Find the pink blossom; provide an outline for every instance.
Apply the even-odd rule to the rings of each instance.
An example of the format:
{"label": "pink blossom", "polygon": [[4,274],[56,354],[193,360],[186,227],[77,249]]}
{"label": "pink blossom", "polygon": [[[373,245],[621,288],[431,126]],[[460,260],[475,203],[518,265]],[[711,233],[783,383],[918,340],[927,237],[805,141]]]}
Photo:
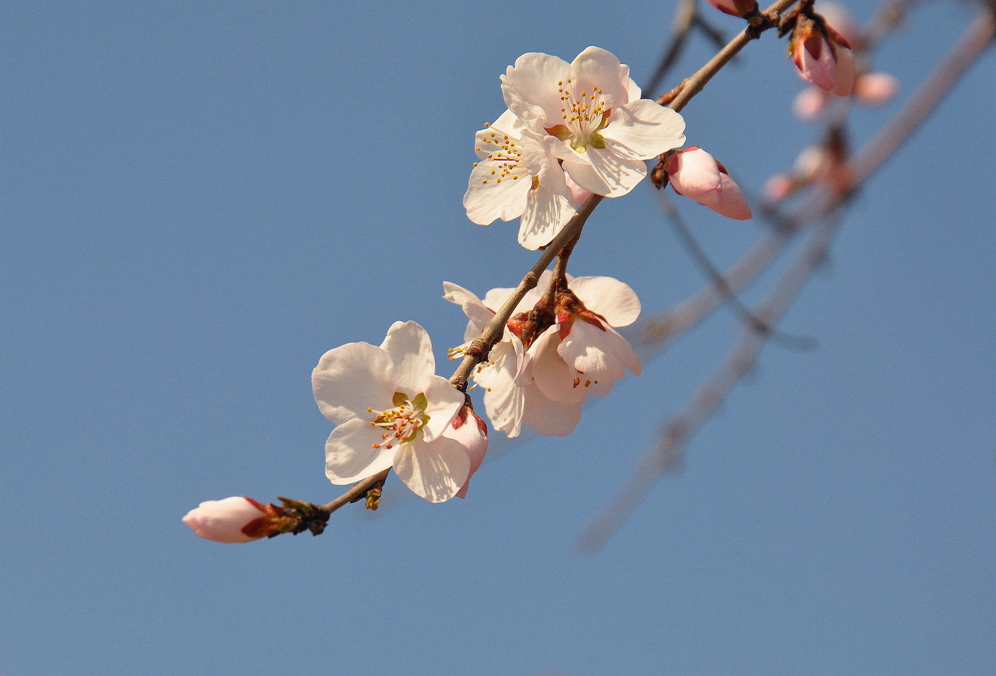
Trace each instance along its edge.
{"label": "pink blossom", "polygon": [[853,92],[855,98],[866,105],[873,106],[883,105],[895,97],[899,89],[899,80],[889,73],[876,72],[863,74],[856,79]]}
{"label": "pink blossom", "polygon": [[206,501],[187,513],[182,522],[191,528],[200,537],[218,542],[229,543],[248,542],[269,535],[267,525],[272,514],[267,506],[247,497],[235,496],[216,501]]}
{"label": "pink blossom", "polygon": [[758,7],[756,0],[708,0],[708,3],[715,8],[725,13],[735,16],[742,17],[752,11],[756,11]]}
{"label": "pink blossom", "polygon": [[710,208],[724,216],[739,220],[749,219],[752,215],[748,203],[739,187],[731,178],[723,165],[715,160],[710,154],[695,145],[673,154],[668,160],[666,168],[669,175],[670,183],[676,192]]}

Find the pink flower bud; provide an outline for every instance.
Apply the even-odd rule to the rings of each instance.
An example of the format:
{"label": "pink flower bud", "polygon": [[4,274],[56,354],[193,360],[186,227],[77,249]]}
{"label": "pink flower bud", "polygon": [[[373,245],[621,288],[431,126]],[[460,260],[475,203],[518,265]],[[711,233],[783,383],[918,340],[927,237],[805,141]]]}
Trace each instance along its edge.
{"label": "pink flower bud", "polygon": [[268,506],[247,497],[229,497],[222,500],[201,502],[198,507],[188,512],[182,521],[200,537],[218,542],[231,543],[247,542],[269,535],[267,525],[271,516]]}
{"label": "pink flower bud", "polygon": [[708,3],[715,8],[725,13],[735,16],[742,17],[746,14],[752,11],[756,11],[758,6],[756,0],[708,0]]}
{"label": "pink flower bud", "polygon": [[737,184],[730,178],[725,168],[708,153],[694,145],[673,154],[668,160],[667,167],[670,183],[676,192],[710,208],[724,216],[739,220],[749,219],[752,215],[748,203]]}
{"label": "pink flower bud", "polygon": [[799,75],[802,79],[838,96],[846,96],[850,94],[856,75],[854,56],[844,39],[830,29],[826,35],[811,21],[804,21],[800,18],[790,44],[792,56]]}
{"label": "pink flower bud", "polygon": [[825,109],[830,95],[820,88],[813,86],[805,86],[794,99],[792,108],[797,118],[805,122],[811,121],[817,118]]}
{"label": "pink flower bud", "polygon": [[888,102],[899,92],[899,80],[889,73],[867,73],[858,77],[855,82],[853,94],[858,100],[867,105],[874,106],[882,105]]}
{"label": "pink flower bud", "polygon": [[763,193],[767,201],[774,203],[779,202],[785,199],[794,192],[797,187],[797,183],[787,173],[779,173],[770,177],[763,188]]}
{"label": "pink flower bud", "polygon": [[456,494],[456,497],[465,498],[469,487],[470,479],[482,463],[488,449],[487,424],[466,405],[457,415],[442,436],[455,440],[462,445],[470,460],[470,469],[466,482]]}

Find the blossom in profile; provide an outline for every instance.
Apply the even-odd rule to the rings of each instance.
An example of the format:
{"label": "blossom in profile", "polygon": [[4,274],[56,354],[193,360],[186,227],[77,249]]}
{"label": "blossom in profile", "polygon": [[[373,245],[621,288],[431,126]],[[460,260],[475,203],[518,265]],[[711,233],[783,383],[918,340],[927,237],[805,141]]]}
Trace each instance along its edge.
{"label": "blossom in profile", "polygon": [[670,184],[678,194],[683,195],[729,218],[740,220],[750,219],[752,215],[749,205],[738,185],[729,175],[725,167],[714,159],[712,155],[696,146],[691,146],[667,157],[666,168]]}
{"label": "blossom in profile", "polygon": [[[525,294],[508,323],[504,335],[472,376],[477,386],[486,388],[484,403],[493,426],[511,436],[518,434],[523,423],[544,436],[565,436],[571,434],[580,419],[582,405],[588,395],[604,396],[627,369],[636,374],[641,372],[640,361],[630,345],[615,329],[633,323],[640,313],[639,299],[627,285],[608,277],[567,277],[548,294],[553,274],[547,270],[541,275],[538,285]],[[478,336],[481,329],[514,291],[510,288],[491,289],[482,300],[462,287],[446,282],[446,299],[461,305],[469,319],[467,339]]]}
{"label": "blossom in profile", "polygon": [[272,519],[278,516],[273,508],[246,497],[237,496],[202,502],[198,507],[188,512],[183,518],[183,523],[190,527],[200,537],[221,543],[236,543],[247,542],[271,535],[270,523]]}
{"label": "blossom in profile", "polygon": [[824,22],[819,23],[809,18],[800,16],[790,42],[790,53],[801,78],[825,91],[831,92],[838,96],[849,96],[857,74],[854,55],[847,40]]}
{"label": "blossom in profile", "polygon": [[465,402],[465,396],[443,378],[436,375],[430,338],[424,328],[414,322],[394,322],[381,346],[360,342],[344,345],[324,353],[312,375],[314,397],[323,415],[337,425],[326,442],[326,474],[333,484],[350,484],[391,467],[412,491],[432,503],[451,499],[467,481],[470,467],[468,453],[460,442],[444,434]]}
{"label": "blossom in profile", "polygon": [[537,135],[526,128],[511,111],[507,111],[494,122],[476,134],[475,145],[478,161],[472,171],[463,201],[469,220],[480,225],[488,225],[498,219],[508,221],[521,217],[518,241],[525,249],[534,250],[549,243],[559,232],[575,212],[572,192],[557,158],[553,153],[556,139]]}
{"label": "blossom in profile", "polygon": [[608,51],[590,46],[569,63],[557,57],[542,53],[528,53],[520,56],[501,78],[503,95],[507,106],[523,125],[541,138],[552,138],[551,153],[561,161],[564,170],[579,187],[599,195],[617,197],[627,193],[648,174],[645,161],[684,143],[684,122],[679,114],[648,99],[641,99],[641,90],[629,76],[629,68]]}

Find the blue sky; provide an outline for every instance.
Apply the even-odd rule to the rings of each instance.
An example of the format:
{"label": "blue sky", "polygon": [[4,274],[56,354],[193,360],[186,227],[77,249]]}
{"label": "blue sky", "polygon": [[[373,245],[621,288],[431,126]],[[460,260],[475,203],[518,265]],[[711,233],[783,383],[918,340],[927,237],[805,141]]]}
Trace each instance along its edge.
{"label": "blue sky", "polygon": [[[591,43],[615,52],[641,82],[651,73],[671,24],[671,3],[511,2],[498,9],[468,3],[4,3],[0,9],[0,165],[5,193],[0,205],[1,490],[9,511],[0,528],[0,674],[397,673],[436,674],[769,673],[991,673],[996,670],[996,309],[994,294],[992,55],[982,58],[908,145],[871,180],[849,211],[831,255],[781,325],[820,342],[812,352],[765,348],[760,365],[692,442],[682,471],[664,479],[601,552],[585,557],[574,547],[577,535],[629,476],[665,416],[680,409],[738,335],[737,319],[723,310],[587,410],[573,437],[517,443],[477,473],[468,498],[436,506],[409,499],[373,515],[354,508],[335,514],[326,532],[229,547],[200,540],[179,519],[199,501],[240,494],[325,502],[341,492],[323,476],[323,445],[330,427],[313,402],[309,374],[323,351],[352,340],[379,343],[392,321],[414,319],[430,330],[443,375],[445,348],[462,341],[464,315],[441,299],[443,279],[479,292],[514,284],[535,258],[515,243],[515,224],[472,225],[461,208],[476,129],[503,111],[497,76],[524,51],[543,51],[569,59]],[[689,143],[704,146],[754,191],[819,132],[793,119],[788,105],[801,84],[784,57],[784,43],[766,34],[685,109]],[[659,211],[652,188],[642,187],[597,209],[571,261],[572,274],[617,276],[638,291],[647,314],[662,312],[706,283]],[[938,2],[922,7],[875,61],[904,84],[900,102],[972,19],[970,5]],[[765,231],[762,221],[732,222],[687,202],[681,210],[716,264],[729,265]],[[899,106],[855,111],[854,140],[860,144]],[[710,47],[697,37],[668,87],[706,61]],[[756,302],[776,278],[771,274],[744,295]],[[716,14],[714,22],[732,34],[737,21]],[[871,16],[872,4],[853,4],[859,18]]]}

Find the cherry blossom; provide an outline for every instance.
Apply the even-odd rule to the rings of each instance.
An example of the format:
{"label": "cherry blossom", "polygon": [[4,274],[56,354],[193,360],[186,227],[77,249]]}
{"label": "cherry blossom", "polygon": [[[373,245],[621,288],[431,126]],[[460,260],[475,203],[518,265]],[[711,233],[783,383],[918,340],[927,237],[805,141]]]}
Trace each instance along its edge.
{"label": "cherry blossom", "polygon": [[465,401],[465,396],[443,378],[435,375],[435,362],[428,333],[415,322],[395,322],[380,347],[363,342],[350,343],[333,349],[323,355],[312,375],[313,392],[322,414],[337,425],[326,442],[326,474],[333,484],[348,484],[376,474],[391,467],[412,491],[431,502],[441,502],[452,498],[467,481],[471,462],[463,444],[445,433]]}
{"label": "cherry blossom", "polygon": [[190,527],[199,537],[223,543],[238,543],[252,541],[268,535],[267,525],[272,517],[276,516],[271,508],[250,498],[237,496],[222,499],[201,502],[198,507],[188,512],[183,518],[183,523]]}
{"label": "cherry blossom", "polygon": [[555,138],[550,152],[562,161],[563,168],[577,185],[596,194],[614,198],[628,193],[648,172],[644,161],[684,144],[684,122],[679,114],[650,100],[641,99],[641,90],[629,76],[629,68],[608,51],[589,46],[571,64],[557,57],[542,53],[528,53],[520,56],[501,79],[505,103],[524,125],[538,136]]}
{"label": "cherry blossom", "polygon": [[521,217],[518,241],[526,249],[535,250],[551,241],[576,211],[572,192],[554,151],[556,139],[549,136],[540,136],[527,129],[511,111],[506,111],[495,122],[476,134],[475,150],[479,159],[471,174],[463,202],[470,221],[486,226],[499,218],[506,221]]}
{"label": "cherry blossom", "polygon": [[482,464],[488,448],[487,424],[468,406],[464,406],[453,420],[443,435],[458,441],[462,445],[469,458],[470,466],[468,477],[461,489],[457,492],[456,497],[465,498],[469,487],[470,479]]}
{"label": "cherry blossom", "polygon": [[676,192],[712,209],[723,216],[743,221],[752,217],[751,211],[746,199],[739,187],[728,174],[727,169],[707,152],[696,146],[691,146],[671,155],[667,160],[666,167],[669,177],[669,182]]}
{"label": "cherry blossom", "polygon": [[[511,436],[517,435],[523,423],[544,436],[566,436],[572,432],[580,419],[581,407],[588,395],[602,396],[608,393],[627,368],[635,374],[641,373],[641,362],[628,342],[613,329],[634,322],[640,311],[639,300],[627,285],[608,277],[568,277],[554,288],[552,307],[547,296],[553,273],[545,271],[538,284],[520,300],[503,336],[473,376],[477,385],[486,388],[485,405],[493,426]],[[445,283],[446,299],[461,305],[468,317],[467,339],[473,338],[514,291],[510,288],[491,289],[483,300],[455,284]],[[465,345],[455,351],[461,353]]]}

